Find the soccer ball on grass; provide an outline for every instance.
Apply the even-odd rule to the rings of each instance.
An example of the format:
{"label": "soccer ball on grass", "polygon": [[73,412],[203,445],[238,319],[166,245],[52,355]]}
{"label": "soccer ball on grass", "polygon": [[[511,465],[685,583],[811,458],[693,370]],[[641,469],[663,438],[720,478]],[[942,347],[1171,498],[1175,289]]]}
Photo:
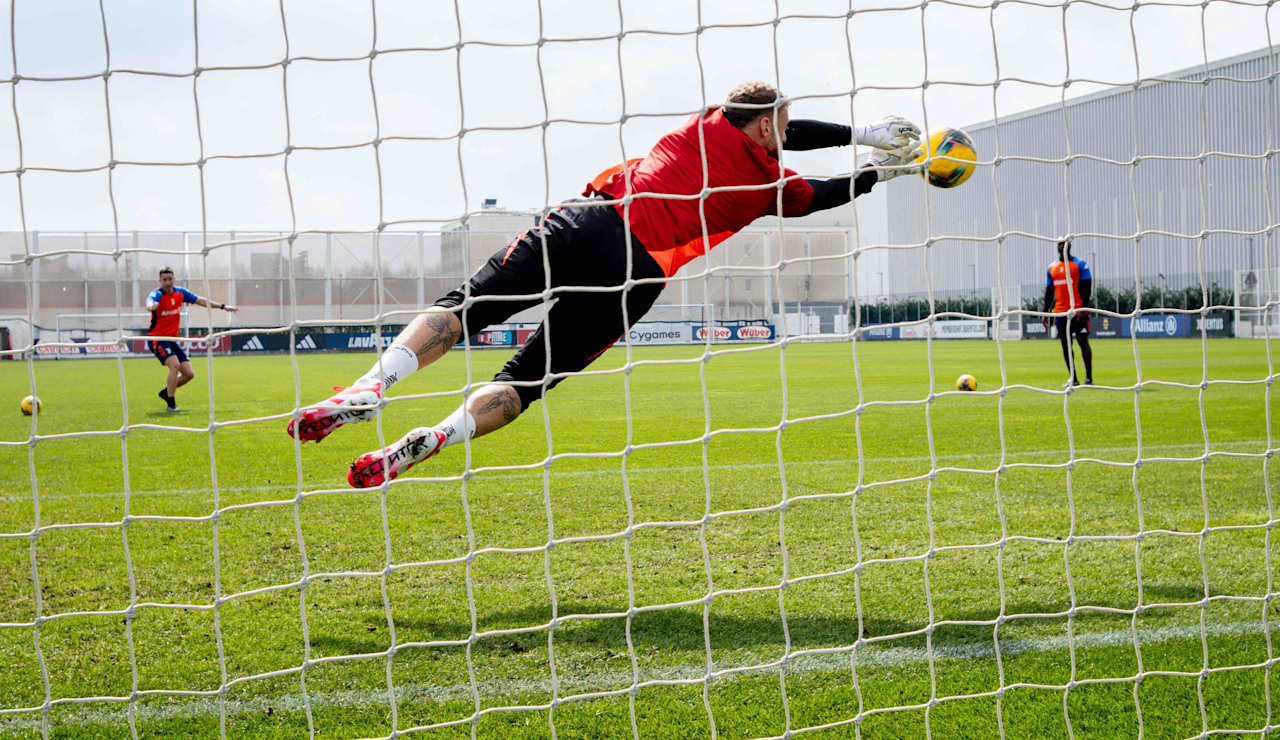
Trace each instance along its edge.
{"label": "soccer ball on grass", "polygon": [[973,375],[967,374],[963,374],[957,378],[956,383],[957,390],[962,391],[977,391],[977,380]]}
{"label": "soccer ball on grass", "polygon": [[41,402],[36,396],[27,396],[20,402],[20,408],[22,413],[29,416],[36,413],[39,413],[41,409]]}
{"label": "soccer ball on grass", "polygon": [[963,184],[973,173],[976,168],[977,154],[971,138],[963,130],[952,128],[945,128],[934,131],[923,145],[923,154],[914,161],[927,164],[920,172],[921,176],[931,185],[942,188],[951,188]]}

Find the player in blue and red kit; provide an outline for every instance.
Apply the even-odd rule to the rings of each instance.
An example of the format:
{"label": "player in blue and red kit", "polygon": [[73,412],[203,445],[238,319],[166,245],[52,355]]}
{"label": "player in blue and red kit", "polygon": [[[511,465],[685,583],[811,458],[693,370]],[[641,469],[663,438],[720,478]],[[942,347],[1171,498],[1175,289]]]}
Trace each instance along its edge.
{"label": "player in blue and red kit", "polygon": [[[217,308],[231,313],[238,310],[235,306],[212,302],[174,284],[174,271],[166,266],[159,271],[159,286],[147,296],[146,307],[151,313],[151,320],[147,335],[154,337],[177,337],[180,329],[181,313],[184,304],[189,303]],[[174,395],[176,389],[194,379],[194,372],[186,354],[176,341],[169,339],[147,340],[147,347],[168,370],[166,385],[157,395],[166,402],[168,411],[178,411]]]}
{"label": "player in blue and red kit", "polygon": [[[1092,291],[1092,274],[1086,262],[1070,254],[1071,243],[1068,239],[1057,243],[1059,259],[1047,268],[1044,298],[1044,311],[1062,315],[1053,316],[1054,322],[1061,345],[1064,361],[1071,376],[1068,382],[1071,386],[1080,384],[1073,361],[1072,339],[1078,340],[1081,348],[1081,355],[1086,371],[1085,385],[1092,385],[1092,354],[1089,338],[1089,313],[1086,309],[1090,302]],[[1046,329],[1049,325],[1049,316],[1043,319]],[[1068,315],[1074,309],[1074,315]]]}
{"label": "player in blue and red kit", "polygon": [[[919,127],[899,117],[861,128],[816,121],[790,121],[787,102],[776,88],[765,83],[747,83],[730,92],[726,104],[692,116],[683,126],[663,137],[645,157],[608,169],[588,184],[583,201],[567,202],[491,258],[468,281],[411,322],[366,374],[334,398],[305,409],[287,425],[288,432],[302,441],[319,441],[343,424],[372,419],[390,385],[433,362],[463,338],[546,300],[544,290],[552,295],[546,319],[489,384],[478,389],[451,415],[434,427],[418,427],[387,448],[363,454],[351,465],[347,480],[355,487],[377,486],[449,445],[506,426],[566,375],[580,371],[611,346],[655,303],[667,280],[686,264],[764,215],[796,217],[845,204],[883,180],[918,170]],[[804,150],[856,144],[879,148],[855,175],[825,180],[802,178],[779,164],[779,149]]]}

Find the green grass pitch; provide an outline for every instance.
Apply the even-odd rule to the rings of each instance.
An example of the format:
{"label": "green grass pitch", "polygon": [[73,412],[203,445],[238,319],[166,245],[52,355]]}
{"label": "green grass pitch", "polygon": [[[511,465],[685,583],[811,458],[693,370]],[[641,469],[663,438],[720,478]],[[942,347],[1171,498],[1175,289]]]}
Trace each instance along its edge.
{"label": "green grass pitch", "polygon": [[[297,357],[257,356],[195,358],[196,380],[178,394],[184,414],[166,415],[156,394],[164,373],[152,359],[40,361],[33,368],[44,405],[35,445],[17,403],[28,391],[28,365],[0,361],[0,386],[8,390],[0,446],[0,730],[1,737],[374,736],[423,727],[420,737],[660,737],[985,738],[1180,738],[1215,730],[1260,731],[1280,725],[1280,676],[1272,676],[1279,615],[1272,604],[1276,475],[1266,341],[1096,340],[1098,383],[1133,388],[1060,390],[1065,373],[1056,342],[960,343],[903,342],[739,347],[703,359],[703,347],[650,348],[607,353],[588,376],[569,379],[509,427],[423,464],[385,491],[352,492],[344,481],[351,458],[453,409],[466,382],[488,379],[508,353],[460,351],[398,385],[380,423],[345,427],[321,445],[298,448],[283,432],[287,414],[366,370],[371,353]],[[946,393],[961,372],[978,376],[979,393]]]}

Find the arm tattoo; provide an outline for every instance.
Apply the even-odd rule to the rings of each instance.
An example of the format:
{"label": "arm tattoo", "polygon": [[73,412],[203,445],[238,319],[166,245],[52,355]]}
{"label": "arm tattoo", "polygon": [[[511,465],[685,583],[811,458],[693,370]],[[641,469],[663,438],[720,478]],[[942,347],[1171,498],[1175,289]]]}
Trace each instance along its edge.
{"label": "arm tattoo", "polygon": [[460,340],[460,332],[452,328],[452,314],[440,312],[430,312],[425,314],[425,321],[427,328],[431,330],[429,335],[423,347],[419,348],[416,355],[423,356],[440,346],[446,351],[454,346]]}
{"label": "arm tattoo", "polygon": [[487,400],[479,410],[479,414],[486,414],[495,410],[501,409],[506,422],[511,422],[519,416],[521,411],[517,394],[510,387],[505,387],[492,397]]}

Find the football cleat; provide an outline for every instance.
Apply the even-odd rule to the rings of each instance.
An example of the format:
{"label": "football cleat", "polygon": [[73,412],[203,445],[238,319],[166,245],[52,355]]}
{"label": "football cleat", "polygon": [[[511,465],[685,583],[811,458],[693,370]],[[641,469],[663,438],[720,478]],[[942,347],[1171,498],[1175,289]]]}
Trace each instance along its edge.
{"label": "football cleat", "polygon": [[388,447],[363,454],[352,463],[348,472],[348,483],[357,488],[371,488],[393,479],[412,466],[433,456],[441,449],[447,437],[443,431],[421,426],[411,431],[398,441]]}
{"label": "football cleat", "polygon": [[288,421],[287,433],[303,442],[314,441],[318,443],[342,425],[350,423],[370,421],[378,415],[382,398],[380,382],[367,385],[346,388],[335,387],[336,395],[327,400],[304,409],[298,418]]}

